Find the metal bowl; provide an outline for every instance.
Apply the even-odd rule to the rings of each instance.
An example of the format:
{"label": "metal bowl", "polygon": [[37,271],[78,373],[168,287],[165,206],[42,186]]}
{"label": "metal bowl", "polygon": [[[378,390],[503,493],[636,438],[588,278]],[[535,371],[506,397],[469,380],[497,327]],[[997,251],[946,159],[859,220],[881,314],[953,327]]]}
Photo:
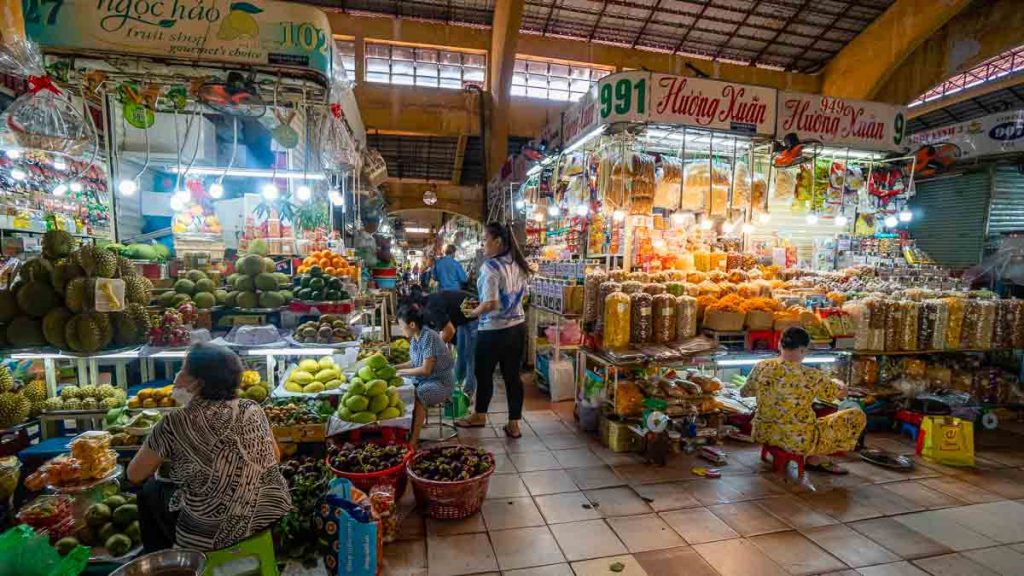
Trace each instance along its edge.
{"label": "metal bowl", "polygon": [[201,552],[192,550],[173,549],[155,552],[141,556],[113,571],[110,576],[161,576],[165,573],[184,574],[183,570],[189,570],[196,576],[201,576],[205,570],[206,562],[206,556]]}

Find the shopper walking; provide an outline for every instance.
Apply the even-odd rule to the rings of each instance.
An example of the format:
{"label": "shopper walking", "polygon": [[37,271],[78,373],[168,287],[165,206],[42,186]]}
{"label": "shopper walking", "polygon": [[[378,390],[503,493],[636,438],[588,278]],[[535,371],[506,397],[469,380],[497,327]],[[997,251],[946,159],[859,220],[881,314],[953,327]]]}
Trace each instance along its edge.
{"label": "shopper walking", "polygon": [[434,265],[433,274],[439,285],[439,291],[448,291],[461,290],[468,279],[467,275],[463,267],[454,257],[456,250],[455,245],[448,245],[445,251],[445,255],[437,260]]}
{"label": "shopper walking", "polygon": [[493,372],[499,364],[506,387],[508,407],[508,423],[504,426],[505,435],[514,438],[520,438],[519,422],[523,403],[523,388],[519,371],[524,357],[525,317],[523,303],[526,293],[530,269],[516,242],[511,227],[495,222],[486,224],[483,240],[485,260],[480,269],[477,285],[480,304],[465,314],[470,318],[479,318],[475,368],[477,383],[474,414],[455,423],[461,427],[482,427],[486,425],[486,416],[493,393]]}
{"label": "shopper walking", "polygon": [[[164,415],[128,466],[127,477],[133,484],[145,483],[139,502],[141,534],[146,552],[175,547],[209,551],[228,547],[269,528],[292,508],[288,486],[278,467],[280,454],[264,412],[258,403],[237,397],[243,365],[237,355],[229,349],[211,344],[195,344],[188,350],[183,367],[174,380],[174,397],[185,407]],[[152,478],[163,463],[169,465],[169,481]]]}

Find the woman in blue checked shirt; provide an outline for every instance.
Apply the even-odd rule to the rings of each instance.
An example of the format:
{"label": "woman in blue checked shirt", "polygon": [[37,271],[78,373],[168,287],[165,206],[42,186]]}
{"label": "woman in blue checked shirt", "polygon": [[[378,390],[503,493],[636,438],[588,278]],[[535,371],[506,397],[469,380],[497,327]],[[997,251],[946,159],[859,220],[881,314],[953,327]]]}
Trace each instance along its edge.
{"label": "woman in blue checked shirt", "polygon": [[399,326],[410,343],[410,361],[396,366],[398,375],[413,378],[416,392],[416,396],[410,442],[415,450],[426,416],[426,407],[442,404],[451,396],[455,385],[453,357],[438,333],[424,325],[423,312],[419,306],[413,305],[401,308],[398,313]]}

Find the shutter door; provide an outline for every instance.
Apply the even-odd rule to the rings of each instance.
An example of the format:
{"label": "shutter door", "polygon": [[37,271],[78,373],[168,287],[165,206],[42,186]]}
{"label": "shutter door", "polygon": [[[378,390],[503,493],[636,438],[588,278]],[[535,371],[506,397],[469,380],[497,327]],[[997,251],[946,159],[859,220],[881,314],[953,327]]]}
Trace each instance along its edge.
{"label": "shutter door", "polygon": [[1016,166],[996,166],[994,170],[991,207],[989,214],[988,234],[990,240],[1007,232],[1024,230],[1024,175],[1020,174]]}
{"label": "shutter door", "polygon": [[925,251],[939,265],[957,269],[966,268],[977,264],[980,260],[985,241],[986,220],[992,179],[991,172],[987,169],[983,171],[918,183],[916,187],[917,193],[910,203],[915,217],[909,225],[909,229],[919,248]]}

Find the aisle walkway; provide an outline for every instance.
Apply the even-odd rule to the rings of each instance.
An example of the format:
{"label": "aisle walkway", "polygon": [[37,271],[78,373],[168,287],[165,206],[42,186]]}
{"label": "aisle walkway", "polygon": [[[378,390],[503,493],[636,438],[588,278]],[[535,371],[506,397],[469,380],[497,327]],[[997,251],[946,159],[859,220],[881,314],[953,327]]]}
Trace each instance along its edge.
{"label": "aisle walkway", "polygon": [[[731,460],[719,480],[696,479],[688,470],[698,462],[692,456],[676,455],[664,469],[646,466],[635,455],[611,453],[591,437],[578,432],[573,422],[571,402],[551,404],[534,389],[528,395],[522,440],[504,440],[499,426],[505,422],[504,395],[496,397],[490,427],[461,432],[462,443],[486,447],[497,455],[498,467],[482,512],[464,521],[437,522],[410,512],[402,527],[401,540],[386,546],[384,575],[449,576],[468,574],[531,576],[761,576],[821,574],[880,576],[1024,576],[1024,436],[1006,434],[981,437],[977,470],[922,464],[909,474],[897,473],[856,460],[845,464],[852,472],[848,477],[813,476],[817,494],[781,482],[760,467],[757,447],[735,443],[725,446]],[[911,453],[913,446],[893,435],[872,435],[867,444]],[[402,508],[413,507],[410,494]],[[1023,427],[1011,422],[1009,427],[1019,432]]]}

